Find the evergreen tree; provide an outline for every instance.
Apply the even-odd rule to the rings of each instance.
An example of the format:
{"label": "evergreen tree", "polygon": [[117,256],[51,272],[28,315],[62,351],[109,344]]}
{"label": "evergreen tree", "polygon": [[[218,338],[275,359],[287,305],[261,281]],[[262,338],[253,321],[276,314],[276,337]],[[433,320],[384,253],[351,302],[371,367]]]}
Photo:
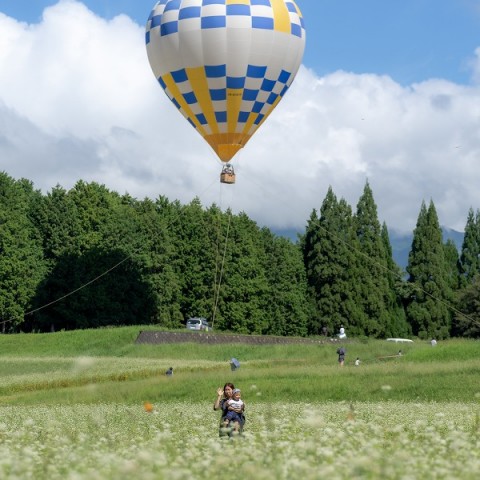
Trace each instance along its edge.
{"label": "evergreen tree", "polygon": [[461,284],[464,285],[471,283],[476,275],[480,274],[480,210],[475,215],[472,208],[470,208],[468,214],[460,258],[460,266],[462,278]]}
{"label": "evergreen tree", "polygon": [[357,277],[355,283],[356,287],[357,303],[360,307],[361,313],[360,317],[356,319],[357,327],[363,333],[370,336],[381,337],[385,335],[390,319],[391,312],[388,311],[387,306],[390,294],[387,265],[387,256],[384,243],[381,234],[381,228],[377,214],[377,208],[373,198],[373,193],[367,181],[358,203],[355,218],[355,224],[358,248],[357,263],[358,267],[356,271]]}
{"label": "evergreen tree", "polygon": [[[316,252],[315,246],[318,240],[318,234],[320,229],[319,219],[315,208],[311,214],[306,227],[305,233],[300,238],[300,246],[303,257],[307,288],[307,297],[309,309],[308,334],[319,334],[322,327],[319,322],[320,314],[318,307],[316,290],[317,278],[315,274]],[[327,329],[331,325],[325,325]],[[330,187],[329,192],[332,191]]]}
{"label": "evergreen tree", "polygon": [[393,259],[393,254],[386,223],[382,224],[381,236],[386,256],[386,266],[388,273],[388,295],[386,301],[387,309],[389,313],[389,318],[386,325],[385,336],[390,337],[405,337],[411,335],[411,329],[407,321],[402,299],[402,294],[404,283],[402,271]]}
{"label": "evergreen tree", "polygon": [[269,286],[265,268],[267,261],[266,255],[258,226],[246,214],[242,213],[237,216],[232,216],[225,259],[223,279],[219,290],[218,313],[218,328],[229,330],[240,333],[246,333],[263,334],[268,328],[269,321],[264,314],[269,301]]}
{"label": "evergreen tree", "polygon": [[306,301],[307,291],[305,272],[300,248],[289,240],[284,238],[275,237],[268,229],[264,228],[261,233],[263,237],[267,263],[265,269],[269,285],[268,299],[265,312],[266,316],[269,320],[265,333],[276,335],[305,336],[308,331],[308,306]]}
{"label": "evergreen tree", "polygon": [[214,238],[217,234],[215,227],[221,214],[220,210],[213,208],[205,213],[198,197],[189,204],[180,208],[178,218],[174,224],[175,236],[174,263],[181,287],[181,307],[184,317],[200,316],[209,318],[212,314],[212,309],[214,294],[214,285],[216,252],[214,242]]}
{"label": "evergreen tree", "polygon": [[433,200],[427,209],[423,201],[414,234],[407,269],[409,276],[409,282],[415,286],[415,292],[407,308],[407,317],[414,334],[422,338],[432,337],[445,338],[449,336],[451,320],[451,314],[447,305],[453,298],[448,284],[446,263],[442,238],[442,234]]}
{"label": "evergreen tree", "polygon": [[46,265],[43,258],[43,254],[39,232],[32,223],[30,207],[39,198],[39,193],[34,191],[31,183],[25,180],[16,181],[3,172],[0,173],[0,332],[22,329],[25,313],[32,308],[32,300],[38,287],[46,272]]}
{"label": "evergreen tree", "polygon": [[454,324],[454,334],[467,337],[480,338],[480,275],[478,275],[459,293],[459,300],[458,304],[459,310],[455,315]]}
{"label": "evergreen tree", "polygon": [[65,189],[58,185],[45,195],[40,198],[34,212],[34,221],[40,231],[43,242],[43,248],[45,257],[52,267],[56,261],[62,254],[69,254],[80,253],[80,248],[78,240],[82,233],[78,212],[72,197]]}
{"label": "evergreen tree", "polygon": [[[133,258],[141,245],[136,236],[138,226],[131,201],[124,199],[95,183],[89,184],[80,181],[68,194],[61,188],[55,189],[45,200],[43,207],[37,214],[44,233],[44,247],[51,266],[49,274],[37,295],[36,302],[40,310],[35,316],[31,327],[39,330],[87,328],[111,325],[150,323],[153,312],[152,292],[142,275],[142,269]],[[44,310],[43,305],[50,305]]]}
{"label": "evergreen tree", "polygon": [[444,246],[444,255],[446,263],[446,275],[447,283],[451,291],[453,292],[457,291],[460,287],[460,274],[461,268],[458,250],[453,240],[448,239]]}
{"label": "evergreen tree", "polygon": [[150,322],[171,328],[178,328],[184,326],[185,320],[182,311],[182,300],[180,274],[175,264],[176,258],[177,223],[181,215],[181,205],[177,202],[171,202],[161,195],[155,202],[146,199],[142,201],[138,207],[140,229],[139,234],[142,246],[137,256],[144,280],[148,285],[153,297],[153,312]]}
{"label": "evergreen tree", "polygon": [[360,315],[356,305],[352,279],[356,267],[354,253],[355,235],[352,224],[352,214],[351,209],[344,199],[338,200],[330,187],[320,209],[320,217],[317,221],[312,213],[306,233],[302,241],[302,245],[309,293],[312,297],[318,317],[314,333],[319,333],[324,326],[331,332],[337,331],[341,324],[347,328],[353,325],[352,333],[359,333],[353,321]]}

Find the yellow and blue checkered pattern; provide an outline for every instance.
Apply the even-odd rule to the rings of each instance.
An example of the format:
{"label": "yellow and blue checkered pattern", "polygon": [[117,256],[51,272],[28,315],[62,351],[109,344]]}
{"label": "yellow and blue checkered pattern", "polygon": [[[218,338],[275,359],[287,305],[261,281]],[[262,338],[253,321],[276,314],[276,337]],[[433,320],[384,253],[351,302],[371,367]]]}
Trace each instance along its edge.
{"label": "yellow and blue checkered pattern", "polygon": [[300,64],[305,44],[305,30],[302,16],[294,1],[286,0],[160,0],[153,9],[147,22],[146,33],[147,52],[154,73],[169,98],[192,125],[209,143],[222,161],[229,161],[246,143],[279,102],[291,84]]}
{"label": "yellow and blue checkered pattern", "polygon": [[[160,27],[161,37],[179,32],[179,23],[186,20],[196,19],[198,28],[204,29],[234,27],[236,22],[236,17],[249,17],[251,28],[255,28],[282,31],[301,37],[304,32],[303,19],[298,8],[293,1],[259,0],[204,0],[200,2],[189,2],[178,0],[160,0],[149,16],[150,28]],[[269,14],[265,7],[272,8],[273,16]],[[145,41],[149,44],[149,30]],[[215,6],[215,9],[208,10],[208,6]],[[168,18],[161,19],[168,14]]]}

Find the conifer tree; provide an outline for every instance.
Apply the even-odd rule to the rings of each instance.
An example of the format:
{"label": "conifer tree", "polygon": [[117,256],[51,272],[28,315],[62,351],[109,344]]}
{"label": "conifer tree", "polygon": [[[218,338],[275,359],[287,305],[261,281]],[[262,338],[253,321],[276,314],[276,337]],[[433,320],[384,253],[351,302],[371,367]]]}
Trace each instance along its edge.
{"label": "conifer tree", "polygon": [[316,289],[315,262],[316,250],[315,246],[318,240],[318,234],[320,230],[319,219],[316,211],[314,208],[307,223],[305,234],[300,237],[300,247],[302,252],[307,286],[307,296],[309,309],[308,332],[311,334],[319,334],[322,327],[319,322],[320,315],[316,299]]}
{"label": "conifer tree", "polygon": [[43,257],[42,245],[38,230],[32,223],[30,216],[31,212],[31,206],[37,202],[41,194],[34,191],[31,183],[25,180],[16,181],[5,173],[0,171],[0,332],[11,331],[16,331],[23,326],[25,312],[31,309],[35,293],[47,270]]}
{"label": "conifer tree", "polygon": [[373,193],[367,181],[363,192],[358,202],[356,214],[354,218],[358,246],[357,263],[357,277],[355,282],[356,290],[356,300],[361,309],[361,316],[356,321],[360,330],[366,335],[378,337],[385,335],[390,318],[390,313],[387,308],[387,303],[390,295],[387,266],[387,256],[384,243],[381,234],[381,228],[378,218],[376,205],[373,198]]}
{"label": "conifer tree", "polygon": [[341,325],[349,328],[353,319],[358,317],[352,282],[352,273],[355,269],[355,258],[352,247],[355,240],[354,231],[352,227],[352,214],[350,206],[343,199],[338,201],[330,186],[322,205],[319,218],[312,214],[302,245],[309,293],[312,297],[318,317],[314,333],[319,333],[324,326],[331,332],[337,331]]}
{"label": "conifer tree", "polygon": [[218,328],[234,331],[240,333],[249,333],[262,334],[268,327],[269,319],[264,315],[269,299],[269,286],[265,268],[267,262],[262,240],[258,226],[244,212],[232,218],[224,267],[224,271],[219,300]]}
{"label": "conifer tree", "polygon": [[190,204],[180,207],[178,218],[175,223],[175,240],[174,244],[175,268],[178,273],[182,293],[181,298],[182,311],[185,318],[202,316],[211,319],[214,293],[216,250],[215,240],[218,235],[223,215],[219,209],[214,207],[206,211],[203,209],[199,199],[195,198]]}
{"label": "conifer tree", "polygon": [[170,202],[165,196],[160,196],[153,202],[146,198],[136,206],[139,226],[136,231],[136,236],[141,247],[134,258],[142,272],[142,277],[152,295],[153,311],[149,323],[154,323],[171,328],[177,328],[184,325],[184,317],[181,310],[181,287],[179,278],[181,273],[176,270],[175,255],[177,239],[176,234],[176,223],[180,217],[181,205],[176,201]]}
{"label": "conifer tree", "polygon": [[465,288],[460,291],[459,295],[458,310],[455,315],[453,331],[455,336],[463,336],[467,337],[480,338],[480,275],[476,275],[473,279],[471,283],[467,284]]}
{"label": "conifer tree", "polygon": [[422,203],[413,238],[407,269],[409,276],[409,281],[414,287],[414,293],[407,308],[407,317],[414,334],[422,338],[434,337],[445,338],[449,336],[451,321],[451,313],[447,305],[452,299],[451,289],[448,284],[444,247],[442,240],[442,233],[433,201],[431,201],[428,210],[424,202]]}
{"label": "conifer tree", "polygon": [[389,313],[389,318],[386,325],[385,336],[392,337],[405,337],[411,334],[411,329],[406,319],[406,316],[402,301],[402,294],[404,282],[401,268],[395,262],[393,258],[393,254],[386,223],[382,224],[381,236],[386,256],[386,264],[388,276],[387,278],[389,287],[386,302],[387,309]]}
{"label": "conifer tree", "polygon": [[35,297],[38,307],[51,303],[49,309],[42,309],[34,315],[32,328],[46,330],[51,328],[60,329],[89,328],[109,325],[120,325],[142,323],[150,323],[155,316],[155,300],[150,286],[145,277],[145,267],[139,260],[143,253],[137,253],[148,243],[139,237],[139,220],[141,216],[136,208],[135,202],[129,201],[95,183],[78,182],[69,193],[58,187],[46,197],[37,215],[44,235],[44,250],[50,266],[49,273]]}
{"label": "conifer tree", "polygon": [[268,300],[265,313],[269,321],[265,333],[276,335],[305,336],[308,332],[308,322],[309,314],[306,300],[307,294],[305,271],[299,246],[294,244],[288,239],[274,236],[268,229],[264,228],[262,234],[264,241],[267,263],[265,267],[266,274],[269,284]]}
{"label": "conifer tree", "polygon": [[468,212],[460,258],[460,267],[461,271],[462,285],[471,284],[473,280],[480,272],[480,212],[478,209],[475,216],[473,209],[471,207]]}
{"label": "conifer tree", "polygon": [[452,239],[448,239],[444,246],[444,253],[446,264],[446,268],[447,282],[450,289],[453,292],[457,291],[460,287],[461,278],[460,275],[461,267],[457,247]]}

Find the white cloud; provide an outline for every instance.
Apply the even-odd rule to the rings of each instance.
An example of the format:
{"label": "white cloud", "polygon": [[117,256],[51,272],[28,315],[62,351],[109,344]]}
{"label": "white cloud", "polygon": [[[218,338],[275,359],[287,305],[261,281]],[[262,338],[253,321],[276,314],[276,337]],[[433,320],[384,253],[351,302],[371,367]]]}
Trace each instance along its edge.
{"label": "white cloud", "polygon": [[123,15],[109,21],[99,18],[79,2],[67,0],[45,10],[40,24],[28,25],[0,15],[0,168],[16,178],[23,177],[32,180],[37,188],[47,191],[57,184],[70,188],[79,179],[104,183],[108,188],[140,198],[163,195],[186,202],[198,195],[206,206],[215,202],[246,213],[264,225],[303,228],[313,208],[319,208],[330,184],[338,197],[344,197],[354,208],[368,178],[373,190],[381,221],[385,220],[389,227],[405,231],[413,229],[422,200],[434,200],[442,224],[463,230],[469,206],[480,209],[480,170],[477,165],[480,154],[480,48],[471,69],[477,84],[462,86],[440,80],[431,80],[404,88],[387,76],[353,74],[340,71],[321,77],[303,67],[285,98],[236,160],[237,185],[220,190],[218,179],[220,166],[213,153],[170,103],[157,84],[149,68],[144,45],[144,28]]}
{"label": "white cloud", "polygon": [[470,67],[472,70],[472,79],[475,84],[479,85],[480,83],[480,47],[478,47],[475,51],[475,55],[471,61],[470,63]]}

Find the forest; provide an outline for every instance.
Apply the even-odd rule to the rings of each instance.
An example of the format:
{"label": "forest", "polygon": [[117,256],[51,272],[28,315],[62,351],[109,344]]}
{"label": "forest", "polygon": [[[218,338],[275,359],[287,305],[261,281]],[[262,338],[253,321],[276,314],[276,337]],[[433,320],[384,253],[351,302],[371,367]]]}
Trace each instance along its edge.
{"label": "forest", "polygon": [[140,200],[111,191],[103,185],[80,181],[69,191],[58,185],[44,195],[27,179],[16,180],[3,171],[0,176],[0,332],[43,332],[126,325],[157,325],[163,328],[183,328],[189,316],[205,316],[215,330],[267,335],[298,336],[320,335],[325,327],[332,335],[342,324],[351,336],[376,338],[414,336],[421,338],[478,337],[480,333],[480,212],[471,208],[466,214],[464,241],[460,253],[452,241],[443,242],[440,224],[433,201],[420,207],[406,271],[402,271],[393,259],[387,224],[380,224],[372,189],[367,181],[355,209],[329,189],[319,208],[313,209],[297,242],[275,235],[266,227],[259,227],[247,214],[221,210],[217,205],[203,206],[197,198],[185,205],[164,197]]}

